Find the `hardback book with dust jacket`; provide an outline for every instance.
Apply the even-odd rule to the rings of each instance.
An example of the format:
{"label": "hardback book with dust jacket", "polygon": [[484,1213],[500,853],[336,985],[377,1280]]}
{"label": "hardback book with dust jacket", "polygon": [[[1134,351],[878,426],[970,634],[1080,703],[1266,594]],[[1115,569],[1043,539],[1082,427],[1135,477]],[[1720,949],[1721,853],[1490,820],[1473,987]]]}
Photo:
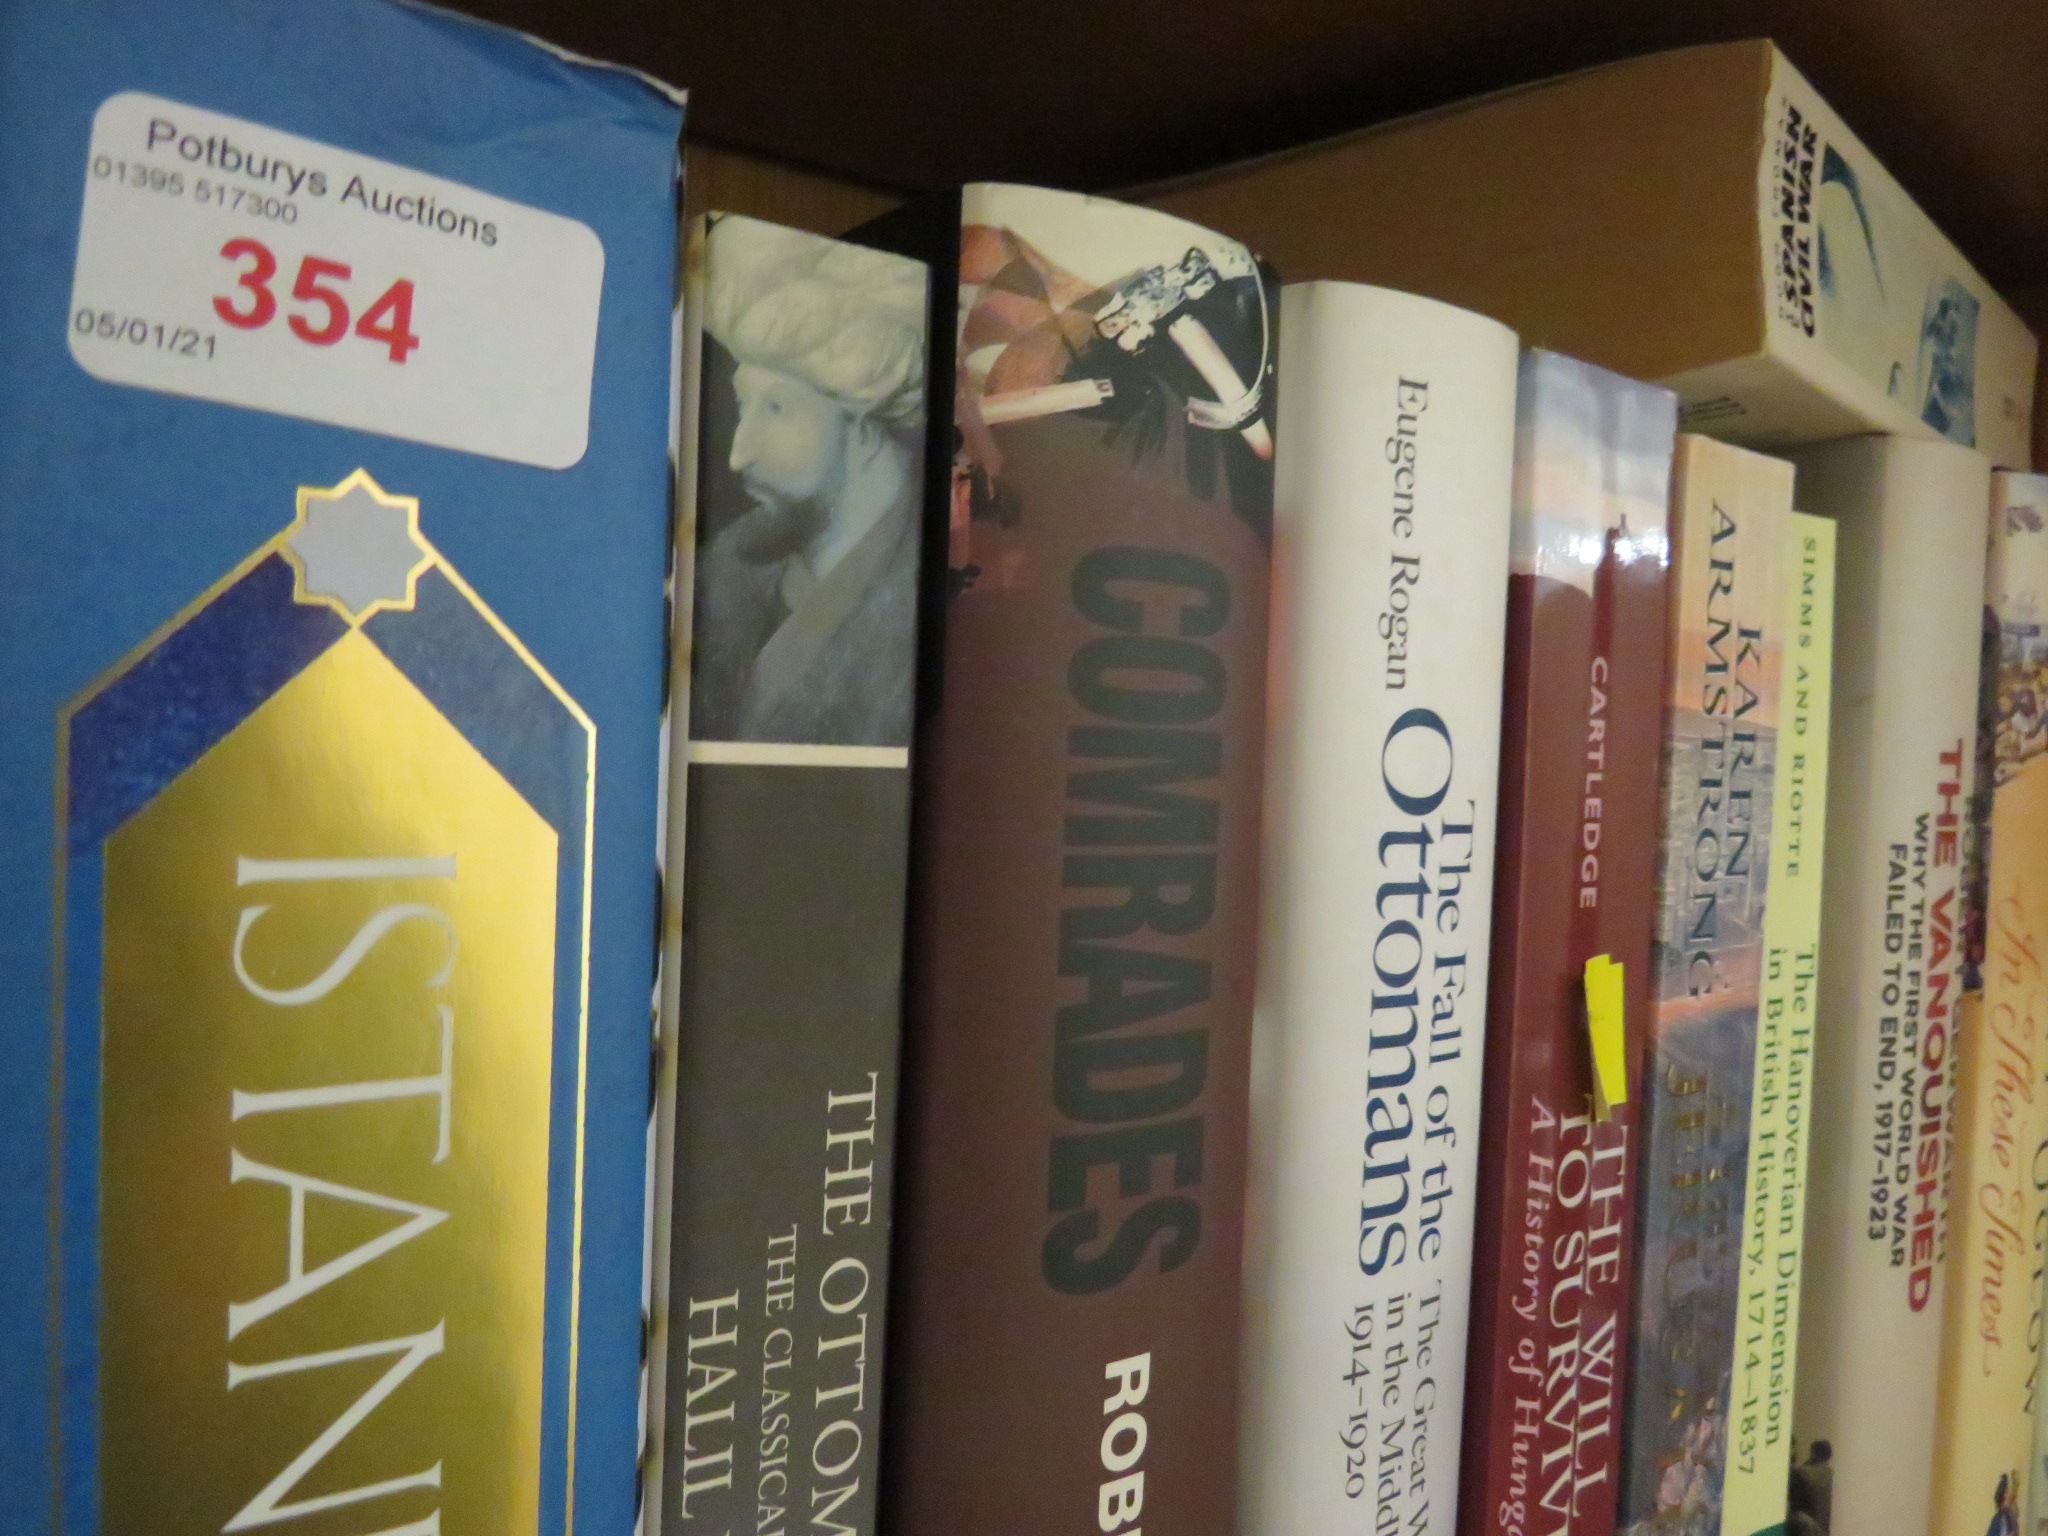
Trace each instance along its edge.
{"label": "hardback book with dust jacket", "polygon": [[1239,1529],[1288,1536],[1388,1527],[1449,1536],[1456,1518],[1491,907],[1518,347],[1504,326],[1435,301],[1347,283],[1285,288],[1266,821],[1264,917],[1256,1026]]}
{"label": "hardback book with dust jacket", "polygon": [[0,593],[0,957],[7,1121],[0,1173],[0,1490],[10,1531],[621,1531],[632,1520],[669,475],[678,99],[629,73],[596,68],[469,19],[385,0],[8,3],[0,4],[1,230]]}
{"label": "hardback book with dust jacket", "polygon": [[1679,437],[1673,476],[1673,568],[1664,735],[1662,844],[1654,963],[1656,985],[1640,1082],[1641,1198],[1619,1524],[1633,1536],[1718,1517],[1727,1449],[1759,1003],[1784,650],[1782,575],[1788,549],[1794,474],[1783,461],[1688,433]]}
{"label": "hardback book with dust jacket", "polygon": [[2039,1379],[2041,1320],[2038,1280],[2048,1219],[2048,1039],[2048,763],[2042,760],[2048,727],[2041,714],[2048,662],[2048,476],[1998,472],[1992,478],[1977,737],[1976,834],[1964,982],[1968,1021],[1956,1057],[1955,1156],[1935,1467],[1935,1536],[1974,1536],[2004,1514],[2024,1510],[2042,1474],[2031,1452]]}
{"label": "hardback book with dust jacket", "polygon": [[672,722],[668,933],[656,1188],[647,1535],[735,1529],[875,1529],[910,802],[910,748],[923,488],[928,272],[914,260],[731,214],[695,224],[688,247],[682,490],[678,525],[678,672]]}
{"label": "hardback book with dust jacket", "polygon": [[1938,1369],[1948,1248],[1950,1130],[1963,931],[1963,848],[1973,780],[1989,461],[1975,451],[1945,444],[1863,436],[1795,453],[1798,505],[1837,524],[1838,560],[1822,958],[1813,1048],[1814,1088],[1794,1415],[1793,1498],[1831,1511],[1833,1531],[1922,1530],[1931,1519]]}
{"label": "hardback book with dust jacket", "polygon": [[901,1536],[1033,1536],[1054,1529],[1219,1536],[1232,1529],[1240,1271],[1273,483],[1275,290],[1249,250],[1195,225],[1106,199],[983,183],[870,224],[854,238],[926,257],[934,272],[930,509],[937,595],[914,746],[917,800],[881,1523]]}
{"label": "hardback book with dust jacket", "polygon": [[[1653,994],[1650,954],[1657,860],[1658,791],[1669,574],[1669,492],[1677,409],[1673,395],[1556,353],[1529,349],[1520,360],[1498,863],[1487,1030],[1459,1531],[1478,1536],[1509,1528],[1611,1536],[1616,1513],[1640,1151],[1638,1098],[1626,1090],[1640,1064]],[[1620,967],[1621,1016],[1612,1066],[1621,1087],[1610,1103],[1600,1094],[1585,979],[1589,962]]]}

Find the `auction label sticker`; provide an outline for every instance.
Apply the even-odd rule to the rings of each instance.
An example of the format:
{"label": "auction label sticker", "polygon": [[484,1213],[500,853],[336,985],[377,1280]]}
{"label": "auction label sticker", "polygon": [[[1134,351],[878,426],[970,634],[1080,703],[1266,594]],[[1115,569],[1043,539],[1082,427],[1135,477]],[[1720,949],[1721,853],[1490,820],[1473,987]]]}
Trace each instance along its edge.
{"label": "auction label sticker", "polygon": [[126,91],[107,99],[94,118],[68,328],[71,355],[96,379],[258,409],[554,469],[572,466],[585,454],[604,261],[602,242],[586,224],[384,161],[164,98]]}

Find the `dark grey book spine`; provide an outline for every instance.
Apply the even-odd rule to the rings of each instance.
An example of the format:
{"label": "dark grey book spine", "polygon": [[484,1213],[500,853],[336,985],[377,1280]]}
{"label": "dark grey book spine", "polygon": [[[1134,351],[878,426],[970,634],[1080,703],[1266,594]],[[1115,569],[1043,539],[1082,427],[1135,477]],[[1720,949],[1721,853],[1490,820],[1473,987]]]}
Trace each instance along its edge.
{"label": "dark grey book spine", "polygon": [[915,653],[924,417],[925,269],[918,263],[735,217],[716,218],[692,237],[694,316],[680,589],[689,606],[688,709],[678,703],[669,865],[675,921],[663,1038],[673,1054],[671,1099],[660,1119],[646,1534],[874,1531],[910,819],[909,735]]}
{"label": "dark grey book spine", "polygon": [[696,763],[689,768],[685,902],[668,1329],[665,1528],[670,1531],[820,1529],[872,1530],[887,1270],[890,1152],[894,1124],[908,778],[906,769]]}

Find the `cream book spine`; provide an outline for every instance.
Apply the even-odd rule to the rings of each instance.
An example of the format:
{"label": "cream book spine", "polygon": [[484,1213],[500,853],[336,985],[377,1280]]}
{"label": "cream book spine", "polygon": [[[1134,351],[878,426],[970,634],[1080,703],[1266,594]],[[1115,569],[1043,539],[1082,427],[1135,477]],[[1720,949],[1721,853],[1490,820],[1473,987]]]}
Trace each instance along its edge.
{"label": "cream book spine", "polygon": [[1517,338],[1500,324],[1434,301],[1357,285],[1318,282],[1284,290],[1277,484],[1262,946],[1255,1030],[1238,1529],[1264,1536],[1333,1536],[1389,1530],[1450,1536],[1456,1515],[1492,887],[1517,374]]}
{"label": "cream book spine", "polygon": [[1764,1536],[1785,1526],[1792,1437],[1793,1372],[1797,1348],[1813,1085],[1813,1040],[1819,974],[1832,666],[1836,528],[1828,519],[1794,512],[1785,569],[1784,657],[1761,984],[1721,1520],[1720,1536]]}
{"label": "cream book spine", "polygon": [[1796,453],[1798,502],[1836,522],[1839,558],[1823,955],[1814,1050],[1814,1113],[1794,1430],[1797,1474],[1832,1513],[1822,1528],[1848,1536],[1914,1536],[1929,1529],[1946,1232],[1950,1115],[1962,921],[1961,850],[1973,775],[1983,524],[1989,494],[1990,462],[1971,449],[1919,440],[1864,436]]}
{"label": "cream book spine", "polygon": [[1958,1053],[1956,1144],[1936,1466],[1936,1536],[1976,1536],[2026,1507],[2034,1478],[2031,1453],[2041,1330],[2039,1277],[2044,1229],[2048,1229],[2048,1083],[2044,1083],[2044,1028],[2048,1028],[2048,755],[2048,723],[2041,714],[2048,661],[2048,476],[1998,473],[1992,479],[1977,746],[1978,886],[1971,905],[1965,998],[1971,1016]]}

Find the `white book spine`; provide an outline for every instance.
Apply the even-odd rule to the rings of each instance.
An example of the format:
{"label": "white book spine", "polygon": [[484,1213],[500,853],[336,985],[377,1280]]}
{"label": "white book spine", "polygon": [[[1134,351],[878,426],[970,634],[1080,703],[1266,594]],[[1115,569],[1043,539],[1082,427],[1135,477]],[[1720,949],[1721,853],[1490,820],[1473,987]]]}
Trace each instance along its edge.
{"label": "white book spine", "polygon": [[1835,1536],[1916,1536],[1928,1527],[1935,1433],[1955,1032],[1962,930],[1961,851],[1972,776],[1989,461],[1969,448],[1867,436],[1796,453],[1798,505],[1837,521],[1839,549],[1826,889],[1814,1058],[1814,1107],[1795,1413],[1795,1496],[1825,1501]]}
{"label": "white book spine", "polygon": [[1239,1529],[1263,1536],[1318,1536],[1387,1530],[1449,1536],[1456,1516],[1493,867],[1517,360],[1515,335],[1491,320],[1433,301],[1358,285],[1316,282],[1283,291],[1263,932],[1255,1045]]}

